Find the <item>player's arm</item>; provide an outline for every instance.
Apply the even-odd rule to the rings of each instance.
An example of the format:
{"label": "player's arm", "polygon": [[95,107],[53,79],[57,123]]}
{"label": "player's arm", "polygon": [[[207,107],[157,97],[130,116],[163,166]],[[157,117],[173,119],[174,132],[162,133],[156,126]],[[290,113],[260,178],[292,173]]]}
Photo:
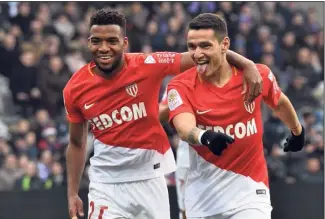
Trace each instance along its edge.
{"label": "player's arm", "polygon": [[271,70],[267,66],[263,65],[258,68],[267,73],[263,73],[265,80],[265,86],[263,92],[263,99],[273,111],[280,120],[290,129],[292,134],[287,138],[287,142],[284,149],[286,151],[299,151],[303,148],[305,139],[304,134],[304,128],[300,123],[296,112],[292,104],[285,94],[281,92],[281,90],[277,83],[276,79]]}
{"label": "player's arm", "polygon": [[277,117],[291,130],[293,134],[297,136],[301,134],[302,130],[302,126],[299,121],[297,114],[292,104],[288,98],[284,93],[283,94],[282,92],[277,105],[273,110]]}
{"label": "player's arm", "polygon": [[[241,55],[237,53],[230,50],[228,50],[226,54],[226,57],[229,63],[235,66],[240,69],[242,69],[244,73],[243,94],[247,94],[244,99],[249,102],[253,101],[256,97],[262,93],[263,85],[263,81],[261,76],[259,72],[256,67],[255,63]],[[182,72],[194,66],[194,63],[188,52],[184,52],[186,53],[181,53],[181,61],[180,65],[181,71]],[[246,83],[248,83],[248,94],[247,93],[247,88]]]}
{"label": "player's arm", "polygon": [[165,123],[168,122],[169,113],[169,109],[167,104],[161,103],[159,105],[159,119],[161,123]]}
{"label": "player's arm", "polygon": [[190,106],[190,104],[185,93],[182,89],[177,90],[177,88],[172,86],[168,86],[168,104],[170,111],[170,119],[178,134],[181,139],[193,145],[203,145],[208,147],[210,151],[216,155],[220,156],[222,152],[229,144],[234,142],[234,139],[227,135],[223,133],[218,132],[218,133],[211,130],[203,130],[196,127],[196,118]]}
{"label": "player's arm", "polygon": [[305,137],[304,128],[300,123],[298,117],[294,108],[290,101],[285,94],[283,94],[282,92],[277,105],[273,110],[277,117],[290,129],[292,134],[286,139],[286,143],[284,145],[284,151],[286,152],[290,151],[295,152],[302,150],[305,144]]}
{"label": "player's arm", "polygon": [[86,159],[86,147],[88,128],[87,121],[80,123],[69,123],[69,143],[66,152],[67,173],[68,189],[68,197],[77,195],[79,190],[79,185],[84,168]]}
{"label": "player's arm", "polygon": [[67,85],[63,91],[63,96],[65,109],[67,114],[67,118],[69,122],[69,143],[66,152],[67,179],[67,190],[69,210],[70,217],[73,218],[77,216],[77,212],[81,216],[85,215],[84,214],[82,201],[78,195],[80,181],[84,169],[86,157],[86,144],[87,140],[88,126],[87,122],[84,118],[79,108],[75,105],[72,96],[71,91]]}
{"label": "player's arm", "polygon": [[186,112],[176,115],[173,119],[173,124],[179,136],[182,140],[187,142],[191,144],[200,144],[200,142],[198,141],[200,133],[205,131],[196,127],[196,120],[195,116],[192,113]]}

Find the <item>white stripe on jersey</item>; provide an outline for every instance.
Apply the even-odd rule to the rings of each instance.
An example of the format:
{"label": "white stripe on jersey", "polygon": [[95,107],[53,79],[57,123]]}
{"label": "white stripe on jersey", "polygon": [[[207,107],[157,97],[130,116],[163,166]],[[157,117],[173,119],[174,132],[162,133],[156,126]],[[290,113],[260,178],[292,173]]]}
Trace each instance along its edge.
{"label": "white stripe on jersey", "polygon": [[89,178],[91,182],[110,183],[115,183],[135,181],[155,178],[175,171],[176,167],[174,156],[170,147],[164,155],[155,150],[130,148],[107,145],[96,139],[94,141],[94,156],[90,158]]}
{"label": "white stripe on jersey", "polygon": [[[251,178],[223,169],[219,168],[203,159],[192,147],[189,147],[190,163],[190,167],[187,178],[185,192],[185,206],[187,217],[206,217],[222,213],[231,209],[234,209],[249,203],[257,202],[270,204],[270,196],[268,187],[262,182],[256,182]],[[256,194],[260,192],[262,194]]]}

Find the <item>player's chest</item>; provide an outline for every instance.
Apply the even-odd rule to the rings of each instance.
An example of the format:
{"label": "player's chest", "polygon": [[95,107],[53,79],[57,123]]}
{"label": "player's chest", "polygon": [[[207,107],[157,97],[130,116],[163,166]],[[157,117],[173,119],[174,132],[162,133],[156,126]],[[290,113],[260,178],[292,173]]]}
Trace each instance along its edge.
{"label": "player's chest", "polygon": [[260,115],[261,96],[257,97],[252,103],[249,103],[244,100],[244,96],[241,94],[242,90],[241,85],[236,87],[222,92],[207,90],[203,91],[206,93],[200,92],[196,92],[195,97],[190,100],[198,124],[213,125],[220,125],[224,126],[229,124],[236,123],[242,121],[248,121]]}
{"label": "player's chest", "polygon": [[78,98],[78,107],[83,115],[87,119],[91,119],[95,117],[106,115],[110,115],[110,117],[114,117],[123,115],[127,121],[131,116],[133,117],[137,112],[142,111],[142,113],[146,113],[146,108],[152,100],[152,95],[153,91],[150,92],[151,84],[152,86],[153,81],[146,77],[140,76],[128,79],[112,81],[111,83],[101,81],[101,82],[95,84],[91,84],[85,87]]}

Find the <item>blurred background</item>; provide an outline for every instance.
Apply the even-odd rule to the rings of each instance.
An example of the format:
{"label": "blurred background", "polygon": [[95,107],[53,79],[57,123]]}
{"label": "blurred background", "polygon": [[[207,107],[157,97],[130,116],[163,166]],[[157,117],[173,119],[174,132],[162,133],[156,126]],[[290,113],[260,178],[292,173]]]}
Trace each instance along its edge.
{"label": "blurred background", "polygon": [[[324,160],[323,113],[324,65],[324,6],[323,2],[192,2],[54,2],[0,2],[0,219],[9,219],[68,218],[65,191],[65,159],[64,154],[68,141],[68,129],[63,107],[62,90],[72,74],[92,59],[87,47],[89,19],[96,8],[109,7],[117,9],[124,13],[128,19],[127,33],[130,43],[129,52],[142,52],[169,51],[182,52],[186,51],[186,32],[187,24],[194,16],[204,12],[216,13],[224,17],[227,22],[232,49],[254,61],[268,65],[276,76],[279,84],[292,102],[306,130],[307,140],[303,151],[296,153],[284,153],[282,146],[289,131],[265,106],[264,111],[264,136],[265,154],[268,165],[271,185],[272,203],[274,207],[273,218],[278,219],[322,219],[324,204]],[[166,176],[170,187],[172,218],[177,218],[178,213],[174,184],[174,174]],[[81,193],[87,209],[88,161],[81,184]],[[167,124],[163,124],[172,145],[175,150],[177,139],[175,132]],[[89,135],[88,156],[92,156],[91,134]],[[161,85],[162,93],[170,78],[168,76]],[[21,205],[19,214],[14,208]]]}

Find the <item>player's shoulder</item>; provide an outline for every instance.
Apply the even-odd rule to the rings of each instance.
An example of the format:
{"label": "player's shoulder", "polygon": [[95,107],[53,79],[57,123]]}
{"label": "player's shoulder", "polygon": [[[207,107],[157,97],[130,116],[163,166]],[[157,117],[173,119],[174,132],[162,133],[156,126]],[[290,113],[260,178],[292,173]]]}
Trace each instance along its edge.
{"label": "player's shoulder", "polygon": [[89,76],[91,73],[91,65],[92,63],[90,62],[83,66],[75,72],[73,74],[65,86],[63,90],[64,91],[71,91],[75,85],[76,85],[81,82],[85,80],[85,77]]}
{"label": "player's shoulder", "polygon": [[149,65],[158,64],[167,64],[170,62],[172,62],[178,53],[174,52],[155,52],[153,53],[125,53],[126,56],[128,60],[131,64],[139,66],[146,65],[151,66]]}
{"label": "player's shoulder", "polygon": [[196,82],[196,78],[198,77],[197,72],[195,67],[193,67],[185,71],[180,74],[176,75],[169,83],[169,85],[181,85],[190,86],[194,86]]}
{"label": "player's shoulder", "polygon": [[268,75],[270,71],[270,69],[267,65],[259,63],[255,63],[256,66],[258,70],[262,76],[268,76]]}
{"label": "player's shoulder", "polygon": [[157,63],[157,61],[155,57],[151,54],[141,53],[125,53],[125,57],[128,64],[129,68],[136,68],[140,67],[140,68],[144,66],[145,65],[152,65]]}

